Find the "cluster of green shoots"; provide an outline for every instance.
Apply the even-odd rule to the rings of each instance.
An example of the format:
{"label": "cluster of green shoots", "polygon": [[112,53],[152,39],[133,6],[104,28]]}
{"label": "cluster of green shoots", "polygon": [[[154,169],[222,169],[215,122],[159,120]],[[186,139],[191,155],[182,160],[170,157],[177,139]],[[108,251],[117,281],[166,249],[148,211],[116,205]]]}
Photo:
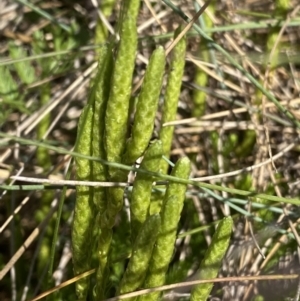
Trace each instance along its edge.
{"label": "cluster of green shoots", "polygon": [[[164,98],[162,122],[158,140],[151,141],[166,65],[166,54],[163,47],[158,47],[151,55],[137,99],[136,106],[132,105],[132,80],[135,64],[137,45],[137,32],[136,23],[140,0],[125,1],[119,23],[119,41],[104,44],[99,53],[98,71],[93,81],[88,101],[80,117],[75,151],[80,154],[104,159],[109,162],[133,166],[138,159],[142,158],[141,164],[134,180],[132,189],[129,195],[130,211],[130,229],[131,255],[116,292],[119,295],[135,291],[142,288],[153,288],[164,284],[173,253],[179,220],[184,203],[187,185],[169,181],[160,202],[152,203],[153,184],[157,179],[154,174],[167,174],[168,164],[163,157],[169,157],[173,133],[173,127],[162,127],[164,123],[175,119],[184,66],[186,43],[183,37],[172,51]],[[95,268],[95,274],[79,279],[76,284],[76,293],[79,300],[104,300],[107,296],[110,274],[113,263],[110,256],[115,221],[123,206],[125,194],[125,187],[120,185],[109,187],[78,186],[76,190],[76,202],[72,234],[73,268],[76,276]],[[232,224],[232,218],[227,218],[219,223],[211,244],[201,264],[200,279],[210,279],[216,277],[229,242]],[[107,165],[81,157],[75,157],[77,179],[83,181],[95,181],[121,183],[127,182],[128,171],[117,168],[112,164]],[[173,168],[170,175],[183,179],[188,179],[190,172],[190,160],[186,157],[182,157]],[[212,288],[212,284],[201,284],[192,289],[191,300],[206,300]],[[160,299],[160,293],[155,292],[137,297],[140,301]],[[134,115],[132,127],[128,126],[132,115]],[[180,34],[179,27],[174,36]]]}

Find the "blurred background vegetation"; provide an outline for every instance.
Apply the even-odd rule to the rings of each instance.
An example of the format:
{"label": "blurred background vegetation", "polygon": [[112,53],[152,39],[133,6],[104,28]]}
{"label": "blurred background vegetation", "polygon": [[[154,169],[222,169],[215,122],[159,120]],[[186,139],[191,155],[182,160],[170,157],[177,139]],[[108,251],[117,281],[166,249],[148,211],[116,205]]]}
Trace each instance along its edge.
{"label": "blurred background vegetation", "polygon": [[[71,151],[75,143],[77,122],[82,108],[86,103],[90,82],[96,69],[99,50],[114,33],[122,1],[113,0],[65,1],[0,0],[0,164],[0,268],[0,300],[29,300],[40,293],[73,277],[70,244],[70,232],[75,197],[71,186],[64,193],[65,199],[58,234],[52,283],[48,283],[48,267],[55,226],[57,204],[63,189],[55,184],[47,186],[11,180],[12,175],[59,180],[65,179],[70,156],[57,153],[53,147],[62,147]],[[180,282],[195,272],[210,242],[216,223],[228,214],[234,218],[235,226],[230,249],[230,266],[225,261],[220,276],[232,276],[299,273],[298,245],[291,227],[297,230],[300,171],[298,129],[252,82],[192,28],[187,35],[187,47],[186,64],[179,104],[171,157],[173,163],[186,154],[192,161],[191,177],[224,187],[224,191],[204,190],[190,186],[187,192],[174,257],[168,276],[168,283]],[[300,6],[296,0],[246,1],[214,0],[196,23],[219,45],[267,90],[279,100],[286,110],[299,120],[300,86]],[[157,45],[169,46],[176,26],[185,23],[180,14],[163,1],[142,1],[138,22],[139,45],[136,62],[134,84],[142,77],[150,55]],[[287,300],[295,295],[299,284],[295,281],[281,281],[276,282],[250,283],[235,282],[216,285],[213,292],[214,300]],[[113,296],[122,274],[128,253],[127,234],[129,230],[126,205],[116,221],[112,258],[114,265],[108,295]],[[190,17],[204,4],[201,0],[172,1],[177,7]],[[75,300],[74,287],[73,283],[53,295],[51,300]],[[8,135],[46,143],[49,149],[14,141]],[[246,198],[226,191],[225,187],[252,191],[254,196]],[[258,197],[258,192],[281,198],[282,202],[266,201]],[[261,247],[266,259],[253,246],[254,236]],[[8,264],[10,268],[6,275],[1,274]],[[157,126],[161,118],[160,109],[157,114]],[[13,265],[11,258],[19,258]],[[19,248],[22,254],[15,257]],[[26,241],[26,249],[20,248]],[[257,236],[250,235],[252,229]]]}

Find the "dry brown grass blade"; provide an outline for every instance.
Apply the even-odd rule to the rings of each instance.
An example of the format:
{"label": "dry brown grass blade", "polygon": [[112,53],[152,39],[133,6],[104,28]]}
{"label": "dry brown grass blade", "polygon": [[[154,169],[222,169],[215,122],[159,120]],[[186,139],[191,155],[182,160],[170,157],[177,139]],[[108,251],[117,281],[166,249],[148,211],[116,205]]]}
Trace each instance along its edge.
{"label": "dry brown grass blade", "polygon": [[0,272],[0,279],[1,281],[4,277],[10,270],[20,258],[33,242],[38,236],[42,230],[47,224],[57,209],[57,201],[54,207],[53,205],[46,217],[33,231],[23,244],[13,256]]}
{"label": "dry brown grass blade", "polygon": [[[177,44],[184,35],[190,30],[193,25],[198,19],[208,6],[212,0],[208,0],[194,16],[192,19],[185,27],[182,31],[176,38],[169,46],[165,51],[166,55],[166,57]],[[143,77],[142,77],[132,90],[132,94],[134,94],[141,86],[143,82]]]}
{"label": "dry brown grass blade", "polygon": [[[276,275],[267,275],[249,276],[231,277],[210,279],[191,281],[162,286],[154,288],[140,290],[104,300],[105,301],[115,301],[135,297],[153,292],[164,291],[179,288],[197,285],[197,284],[212,283],[228,282],[235,281],[252,281],[275,280],[290,280],[299,278],[299,274],[295,274],[285,275],[280,274]],[[84,277],[86,277],[94,273],[95,269],[89,271],[75,277],[39,295],[29,301],[37,301],[53,293],[58,290],[67,286],[75,282]]]}
{"label": "dry brown grass blade", "polygon": [[55,287],[46,291],[43,293],[32,299],[29,301],[36,301],[46,297],[55,292],[77,281],[82,278],[86,277],[94,273],[95,273],[96,269],[92,269],[92,270],[86,272],[70,279]]}
{"label": "dry brown grass blade", "polygon": [[185,34],[190,30],[193,25],[203,13],[205,10],[209,5],[212,0],[207,0],[201,8],[194,16],[191,20],[185,27],[182,31],[171,44],[166,50],[166,55],[168,55],[171,51]]}

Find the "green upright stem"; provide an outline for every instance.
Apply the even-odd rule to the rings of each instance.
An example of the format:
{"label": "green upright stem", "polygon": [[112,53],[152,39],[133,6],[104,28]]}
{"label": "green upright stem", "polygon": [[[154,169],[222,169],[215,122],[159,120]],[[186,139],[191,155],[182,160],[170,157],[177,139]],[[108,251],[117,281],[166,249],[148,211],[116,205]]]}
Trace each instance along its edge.
{"label": "green upright stem", "polygon": [[[212,239],[211,243],[206,251],[205,256],[200,266],[199,273],[199,279],[212,279],[217,277],[223,258],[225,255],[229,244],[233,223],[232,217],[226,217],[220,222]],[[191,301],[206,301],[213,287],[213,283],[206,283],[195,286],[191,294]]]}
{"label": "green upright stem", "polygon": [[[176,119],[176,115],[181,88],[182,78],[184,71],[185,62],[186,44],[186,39],[187,38],[183,37],[174,48],[171,53],[171,60],[169,68],[168,79],[166,88],[163,108],[163,112],[160,131],[159,136],[162,142],[163,146],[163,155],[169,158],[172,143],[174,128],[173,126],[168,126],[164,127],[163,124],[167,122],[172,121]],[[168,169],[168,163],[164,160],[162,160],[160,165],[162,173],[167,173]],[[176,29],[174,36],[174,40],[178,36],[182,29],[182,26]]]}

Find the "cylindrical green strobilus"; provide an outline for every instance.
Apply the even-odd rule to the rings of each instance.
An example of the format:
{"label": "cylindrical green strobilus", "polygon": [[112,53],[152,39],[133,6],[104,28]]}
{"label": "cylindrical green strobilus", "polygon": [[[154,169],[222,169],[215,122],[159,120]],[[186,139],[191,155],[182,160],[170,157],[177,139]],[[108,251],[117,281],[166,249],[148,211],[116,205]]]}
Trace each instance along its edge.
{"label": "cylindrical green strobilus", "polygon": [[149,216],[145,222],[141,227],[132,250],[132,255],[122,280],[120,290],[120,294],[131,292],[141,287],[144,281],[155,242],[160,229],[160,225],[161,219],[160,215],[156,214],[156,215]]}
{"label": "cylindrical green strobilus", "polygon": [[[169,157],[173,137],[174,127],[172,126],[168,126],[164,127],[163,124],[167,122],[172,121],[176,119],[176,115],[181,87],[182,79],[184,70],[185,62],[186,44],[186,40],[184,36],[174,48],[171,53],[171,60],[170,64],[166,89],[164,97],[164,101],[162,118],[161,125],[162,126],[159,135],[160,139],[163,144],[163,156]],[[168,164],[165,160],[161,160],[161,173],[167,173],[168,169]],[[174,38],[176,38],[181,31],[181,26],[175,31]]]}
{"label": "cylindrical green strobilus", "polygon": [[[161,218],[161,229],[158,238],[154,247],[152,257],[149,266],[149,268],[145,282],[145,287],[148,288],[159,286],[164,284],[167,271],[174,251],[177,229],[185,198],[185,194],[187,186],[186,184],[174,183],[169,183],[166,192],[160,214]],[[179,159],[172,171],[172,176],[176,176],[180,178],[187,179],[190,173],[190,162],[188,158],[184,157],[184,158]],[[151,294],[140,296],[137,301],[156,301],[159,297],[161,293],[151,293]]]}
{"label": "cylindrical green strobilus", "polygon": [[[206,252],[203,260],[201,263],[199,271],[199,279],[209,279],[216,278],[218,274],[224,256],[225,256],[229,243],[232,230],[233,222],[231,217],[225,217],[219,224],[213,236],[211,243]],[[213,287],[213,283],[207,283],[203,284],[200,284],[194,287],[191,294],[191,301],[206,301]]]}
{"label": "cylindrical green strobilus", "polygon": [[[91,249],[95,214],[93,200],[93,188],[85,186],[76,186],[76,203],[75,207],[72,234],[73,267],[75,275],[88,271],[90,268],[91,258],[93,247]],[[82,154],[90,156],[92,152],[92,129],[93,111],[92,107],[89,103],[83,110],[78,125],[78,133],[76,142],[75,151]],[[91,181],[91,176],[92,165],[91,161],[83,158],[75,157],[76,175],[77,180],[85,181]],[[76,293],[79,300],[86,300],[89,288],[89,278],[85,277],[76,282]]]}
{"label": "cylindrical green strobilus", "polygon": [[153,53],[150,59],[146,72],[140,94],[139,94],[137,106],[132,129],[132,134],[126,145],[126,151],[123,157],[123,163],[128,164],[134,163],[145,151],[150,141],[153,132],[154,124],[162,82],[165,66],[165,52],[163,47],[158,47]]}
{"label": "cylindrical green strobilus", "polygon": [[[133,244],[135,240],[138,232],[145,221],[148,215],[152,189],[153,177],[144,173],[140,173],[138,172],[135,178],[132,191],[131,198],[131,204],[130,208],[131,216],[131,238]],[[162,155],[162,145],[161,141],[157,140],[153,143],[152,143],[146,152],[142,161],[140,168],[144,170],[148,170],[154,172],[158,172],[161,159]]]}

